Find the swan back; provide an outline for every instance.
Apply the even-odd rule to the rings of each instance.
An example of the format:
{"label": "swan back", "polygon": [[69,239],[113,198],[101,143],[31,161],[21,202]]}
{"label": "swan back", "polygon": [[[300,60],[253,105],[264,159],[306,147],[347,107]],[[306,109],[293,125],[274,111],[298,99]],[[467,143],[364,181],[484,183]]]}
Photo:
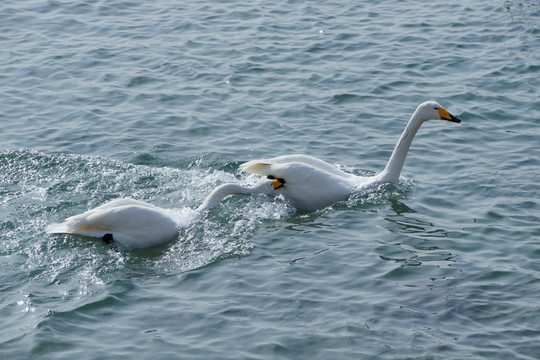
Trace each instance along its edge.
{"label": "swan back", "polygon": [[300,154],[296,154],[292,155],[286,155],[263,160],[253,160],[240,165],[240,169],[248,172],[263,175],[269,175],[264,166],[270,165],[294,163],[303,164],[313,168],[316,168],[337,176],[348,177],[352,175],[338,169],[334,166],[320,159],[311,156]]}

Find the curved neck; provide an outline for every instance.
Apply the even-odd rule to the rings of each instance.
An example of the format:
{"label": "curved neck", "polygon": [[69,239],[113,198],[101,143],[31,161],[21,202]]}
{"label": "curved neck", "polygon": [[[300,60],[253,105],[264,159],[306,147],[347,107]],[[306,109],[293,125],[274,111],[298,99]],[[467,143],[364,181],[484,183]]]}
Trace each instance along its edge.
{"label": "curved neck", "polygon": [[413,139],[422,123],[418,118],[416,111],[412,116],[400,137],[388,162],[384,170],[376,176],[378,181],[385,182],[390,182],[397,183],[409,149]]}
{"label": "curved neck", "polygon": [[200,206],[195,210],[199,212],[203,212],[212,208],[216,206],[220,203],[222,199],[229,195],[234,194],[266,193],[266,194],[270,193],[274,189],[271,185],[271,181],[264,179],[254,185],[245,187],[237,184],[230,183],[221,185],[216,188],[211,192]]}

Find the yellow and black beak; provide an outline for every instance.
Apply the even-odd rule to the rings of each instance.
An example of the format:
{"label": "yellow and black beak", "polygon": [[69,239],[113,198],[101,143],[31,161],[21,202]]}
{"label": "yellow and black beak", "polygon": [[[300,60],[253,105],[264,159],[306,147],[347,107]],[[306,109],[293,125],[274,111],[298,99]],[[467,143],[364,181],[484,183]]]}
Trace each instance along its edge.
{"label": "yellow and black beak", "polygon": [[272,185],[274,189],[275,190],[276,190],[281,187],[285,184],[285,180],[281,178],[277,178],[272,175],[268,175],[267,178],[272,180]]}
{"label": "yellow and black beak", "polygon": [[437,110],[440,116],[441,120],[445,120],[457,123],[461,123],[461,120],[458,118],[449,113],[444,107],[438,107]]}

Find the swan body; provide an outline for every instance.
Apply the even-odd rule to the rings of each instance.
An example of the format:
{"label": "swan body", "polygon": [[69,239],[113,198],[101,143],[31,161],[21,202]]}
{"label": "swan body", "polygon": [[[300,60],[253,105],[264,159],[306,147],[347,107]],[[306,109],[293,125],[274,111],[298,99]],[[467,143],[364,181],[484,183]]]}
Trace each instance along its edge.
{"label": "swan body", "polygon": [[267,176],[272,182],[274,190],[269,193],[276,195],[281,194],[290,200],[295,207],[307,210],[316,210],[330,205],[338,201],[346,200],[351,193],[360,188],[382,183],[397,183],[408,151],[414,137],[423,122],[433,119],[439,119],[459,123],[459,119],[450,114],[446,109],[434,101],[428,101],[419,105],[411,117],[395,147],[386,167],[383,171],[372,177],[362,177],[342,171],[322,160],[306,155],[289,155],[260,160],[253,160],[241,165],[240,169],[248,172]]}
{"label": "swan body", "polygon": [[179,224],[171,212],[148,203],[128,198],[113,200],[98,207],[68,218],[62,223],[51,224],[47,227],[46,232],[56,234],[72,234],[103,239],[107,241],[113,240],[118,243],[129,248],[142,248],[165,243],[174,239],[177,235]]}

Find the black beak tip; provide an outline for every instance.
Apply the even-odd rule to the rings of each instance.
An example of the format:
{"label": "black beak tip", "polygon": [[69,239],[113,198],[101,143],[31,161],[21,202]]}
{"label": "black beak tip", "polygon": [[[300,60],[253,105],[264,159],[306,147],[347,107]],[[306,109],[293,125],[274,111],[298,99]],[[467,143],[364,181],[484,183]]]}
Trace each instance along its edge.
{"label": "black beak tip", "polygon": [[452,115],[449,116],[451,117],[450,121],[457,123],[461,123],[461,120],[458,118]]}

